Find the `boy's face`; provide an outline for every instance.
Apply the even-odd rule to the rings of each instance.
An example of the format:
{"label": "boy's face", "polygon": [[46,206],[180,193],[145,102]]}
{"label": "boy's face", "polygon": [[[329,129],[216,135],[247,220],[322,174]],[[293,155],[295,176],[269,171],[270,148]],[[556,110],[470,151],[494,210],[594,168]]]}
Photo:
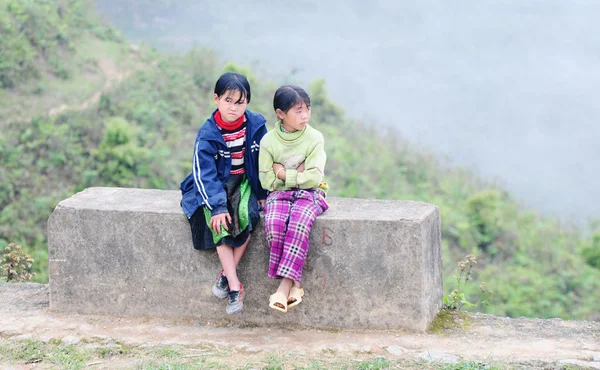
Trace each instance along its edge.
{"label": "boy's face", "polygon": [[284,129],[289,132],[301,131],[305,129],[310,119],[311,115],[310,107],[309,107],[303,102],[294,106],[286,112],[284,112],[278,109],[276,113],[278,118],[282,120]]}
{"label": "boy's face", "polygon": [[226,122],[230,123],[235,121],[241,117],[244,113],[247,105],[247,99],[239,100],[242,96],[240,91],[235,91],[228,90],[219,98],[216,93],[213,96],[213,100],[217,107],[221,115],[222,119]]}

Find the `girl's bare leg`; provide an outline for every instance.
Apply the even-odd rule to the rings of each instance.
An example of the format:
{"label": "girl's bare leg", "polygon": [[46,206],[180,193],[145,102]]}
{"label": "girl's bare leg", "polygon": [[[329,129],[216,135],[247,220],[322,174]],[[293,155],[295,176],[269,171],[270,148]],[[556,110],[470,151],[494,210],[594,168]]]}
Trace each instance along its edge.
{"label": "girl's bare leg", "polygon": [[292,286],[294,281],[291,279],[287,278],[283,278],[280,283],[279,288],[278,286],[277,292],[284,294],[287,297]]}

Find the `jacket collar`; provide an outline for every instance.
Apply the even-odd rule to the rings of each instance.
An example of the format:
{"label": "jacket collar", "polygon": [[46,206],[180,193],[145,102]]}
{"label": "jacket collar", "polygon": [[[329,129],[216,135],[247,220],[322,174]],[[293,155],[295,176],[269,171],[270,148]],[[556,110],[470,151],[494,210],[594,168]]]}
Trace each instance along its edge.
{"label": "jacket collar", "polygon": [[[244,114],[246,116],[247,122],[246,128],[247,132],[247,137],[254,138],[254,136],[261,127],[266,125],[266,120],[262,115],[246,110]],[[204,126],[202,130],[201,134],[204,139],[214,141],[218,141],[224,144],[221,131],[218,127],[214,119],[214,115],[218,109],[215,109],[210,116],[210,118],[206,121],[211,123]]]}

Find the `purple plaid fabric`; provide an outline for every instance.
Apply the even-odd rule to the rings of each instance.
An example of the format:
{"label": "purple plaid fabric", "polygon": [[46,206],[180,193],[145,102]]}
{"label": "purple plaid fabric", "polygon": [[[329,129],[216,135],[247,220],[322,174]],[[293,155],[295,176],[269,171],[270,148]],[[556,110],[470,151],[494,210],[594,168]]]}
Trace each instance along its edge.
{"label": "purple plaid fabric", "polygon": [[266,204],[264,213],[265,233],[270,250],[270,259],[268,276],[272,278],[279,278],[286,277],[301,282],[302,272],[309,246],[309,234],[315,218],[329,208],[325,200],[325,194],[321,189],[297,190],[276,191],[269,194]]}

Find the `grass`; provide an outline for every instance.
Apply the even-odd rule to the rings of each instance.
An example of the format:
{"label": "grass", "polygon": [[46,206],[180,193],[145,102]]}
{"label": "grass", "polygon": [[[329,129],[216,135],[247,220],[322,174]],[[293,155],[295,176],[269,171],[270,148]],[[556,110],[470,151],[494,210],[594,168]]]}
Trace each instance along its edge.
{"label": "grass", "polygon": [[468,329],[473,319],[472,320],[471,314],[466,312],[460,311],[450,311],[443,309],[438,314],[431,324],[428,330],[429,333],[438,334],[443,334],[452,331],[464,331]]}
{"label": "grass", "polygon": [[62,369],[80,369],[86,366],[87,362],[91,359],[92,355],[91,351],[79,348],[74,345],[69,345],[67,346],[59,346],[51,350],[46,356],[49,362],[58,365]]}
{"label": "grass", "polygon": [[87,362],[92,358],[92,351],[81,348],[74,345],[64,345],[52,343],[46,343],[39,341],[29,340],[24,341],[4,342],[0,342],[0,360],[5,361],[12,364],[21,363],[29,364],[34,363],[47,363],[56,365],[62,369],[79,369],[85,367]]}
{"label": "grass", "polygon": [[181,362],[177,361],[161,362],[147,362],[142,364],[139,368],[146,370],[184,370],[207,369],[228,369],[228,367],[224,365],[203,359],[199,359],[191,362]]}
{"label": "grass", "polygon": [[44,358],[45,348],[41,342],[30,340],[25,340],[27,341],[18,342],[13,346],[3,347],[5,346],[0,347],[0,358],[6,357],[15,360],[22,361],[26,363],[32,363],[40,361]]}
{"label": "grass", "polygon": [[462,362],[455,364],[450,364],[444,365],[443,369],[446,370],[469,370],[490,369],[499,369],[496,367],[491,367],[486,363],[484,363],[476,361],[469,361],[467,362]]}
{"label": "grass", "polygon": [[355,369],[360,370],[371,370],[386,369],[390,368],[391,364],[390,360],[387,359],[382,357],[373,358],[375,359],[360,362],[355,368]]}
{"label": "grass", "polygon": [[[313,370],[324,369],[365,370],[401,369],[462,370],[494,370],[519,368],[518,365],[492,364],[476,361],[465,361],[454,364],[447,364],[411,359],[391,359],[380,355],[376,356],[369,355],[365,358],[350,358],[340,355],[327,355],[314,358],[292,352],[267,354],[238,352],[232,349],[185,346],[175,346],[137,347],[118,342],[107,344],[82,342],[74,345],[66,345],[54,340],[47,343],[36,340],[14,340],[0,338],[0,367],[8,367],[31,364],[44,368],[77,369],[98,365],[104,368],[133,368],[147,370],[230,369],[258,369],[269,370],[302,369]],[[97,344],[98,348],[91,348],[89,344]]]}

